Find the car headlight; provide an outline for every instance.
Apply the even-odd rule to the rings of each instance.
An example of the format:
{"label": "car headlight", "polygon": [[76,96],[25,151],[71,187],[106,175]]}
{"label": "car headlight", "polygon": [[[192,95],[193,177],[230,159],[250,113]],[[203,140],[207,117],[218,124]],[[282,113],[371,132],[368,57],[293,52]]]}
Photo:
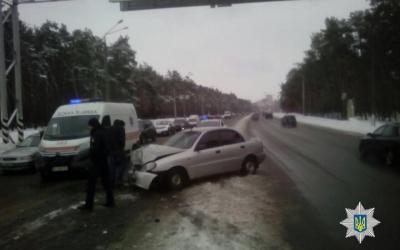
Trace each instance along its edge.
{"label": "car headlight", "polygon": [[156,168],[157,166],[156,162],[150,162],[145,165],[145,169],[146,171],[150,171]]}

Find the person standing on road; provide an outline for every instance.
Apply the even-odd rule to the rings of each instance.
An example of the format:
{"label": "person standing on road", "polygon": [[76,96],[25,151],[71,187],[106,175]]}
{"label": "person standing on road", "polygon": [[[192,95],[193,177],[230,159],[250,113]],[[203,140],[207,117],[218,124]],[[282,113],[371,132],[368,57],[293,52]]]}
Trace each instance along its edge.
{"label": "person standing on road", "polygon": [[125,159],[125,139],[126,141],[125,132],[124,125],[125,125],[123,121],[118,119],[114,121],[114,122],[108,134],[109,138],[109,150],[108,163],[110,167],[111,175],[111,183],[113,188],[116,183],[122,182],[122,176]]}
{"label": "person standing on road", "polygon": [[84,205],[80,206],[79,209],[84,210],[92,210],[94,205],[94,198],[96,186],[97,178],[100,177],[102,182],[103,187],[106,193],[106,202],[103,206],[110,207],[114,207],[115,205],[113,192],[110,180],[110,176],[109,169],[107,163],[107,140],[106,131],[103,127],[99,122],[97,118],[93,118],[89,120],[88,124],[91,129],[90,146],[90,154],[91,164],[89,168],[87,187],[86,201]]}

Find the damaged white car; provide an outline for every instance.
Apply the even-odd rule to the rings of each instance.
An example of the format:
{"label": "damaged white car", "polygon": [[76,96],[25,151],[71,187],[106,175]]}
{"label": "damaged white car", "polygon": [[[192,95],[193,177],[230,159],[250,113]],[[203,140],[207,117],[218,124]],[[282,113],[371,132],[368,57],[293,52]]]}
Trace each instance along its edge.
{"label": "damaged white car", "polygon": [[170,189],[181,189],[192,180],[198,178],[227,172],[240,171],[242,174],[255,173],[260,163],[265,159],[265,155],[262,143],[257,139],[253,138],[249,140],[245,140],[241,134],[235,130],[227,128],[195,128],[195,129],[184,131],[177,134],[172,137],[163,145],[148,145],[133,152],[132,157],[133,170],[131,174],[134,184],[145,189],[149,189],[152,183],[157,180],[167,184]]}

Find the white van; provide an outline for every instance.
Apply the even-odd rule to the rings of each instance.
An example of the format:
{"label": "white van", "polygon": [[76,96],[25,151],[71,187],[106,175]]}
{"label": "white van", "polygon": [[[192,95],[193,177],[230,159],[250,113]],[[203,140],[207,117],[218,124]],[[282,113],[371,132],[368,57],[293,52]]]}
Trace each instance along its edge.
{"label": "white van", "polygon": [[139,126],[136,111],[132,104],[122,103],[90,102],[85,103],[77,103],[61,106],[57,109],[49,122],[39,147],[40,159],[36,162],[36,166],[44,180],[53,172],[58,172],[78,170],[86,170],[90,164],[89,156],[90,138],[90,131],[88,125],[88,121],[92,118],[97,117],[101,123],[105,116],[110,116],[111,123],[117,119],[124,121],[125,125],[126,139],[125,152],[130,153],[137,141],[139,136]]}

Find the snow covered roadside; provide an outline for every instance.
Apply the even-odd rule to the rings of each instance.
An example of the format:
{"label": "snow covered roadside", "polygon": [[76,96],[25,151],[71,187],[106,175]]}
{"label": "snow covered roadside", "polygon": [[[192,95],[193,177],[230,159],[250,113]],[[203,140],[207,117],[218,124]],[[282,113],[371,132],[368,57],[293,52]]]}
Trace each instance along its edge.
{"label": "snow covered roadside", "polygon": [[[338,130],[342,131],[355,133],[360,134],[366,134],[373,131],[380,126],[384,124],[383,122],[376,122],[374,127],[370,121],[357,119],[358,118],[349,118],[349,120],[338,120],[319,117],[311,116],[305,116],[300,114],[294,113],[290,113],[296,116],[297,121],[300,123],[317,126]],[[280,118],[287,114],[284,113],[274,113],[274,116]]]}
{"label": "snow covered roadside", "polygon": [[[15,147],[15,146],[16,145],[11,142],[7,144],[4,144],[2,140],[2,137],[0,137],[0,154],[6,151]],[[39,129],[25,129],[24,133],[25,139],[26,137],[39,132]],[[18,134],[16,130],[14,131],[10,131],[10,135],[14,141],[15,142],[17,143],[18,141]]]}

